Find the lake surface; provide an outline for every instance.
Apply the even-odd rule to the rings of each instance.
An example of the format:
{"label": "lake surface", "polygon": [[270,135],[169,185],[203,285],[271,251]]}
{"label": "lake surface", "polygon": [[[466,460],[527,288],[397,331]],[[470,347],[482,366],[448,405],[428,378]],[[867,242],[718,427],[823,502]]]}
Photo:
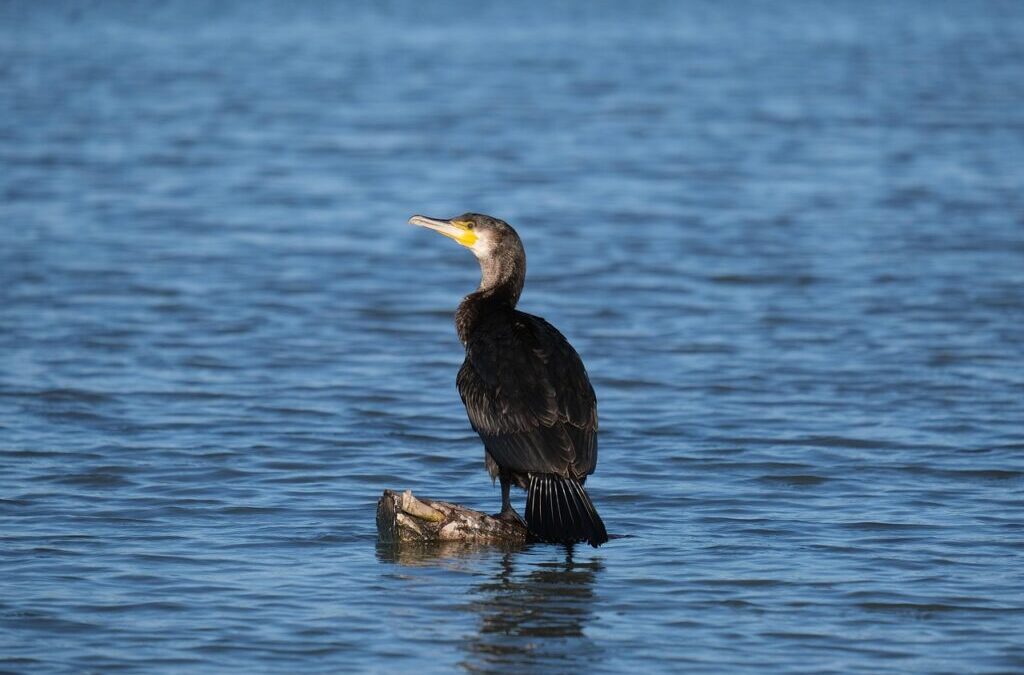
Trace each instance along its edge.
{"label": "lake surface", "polygon": [[[3,3],[0,23],[0,670],[25,673],[202,672],[865,672],[1024,672],[1024,5],[1017,3],[616,3],[398,3],[346,6],[311,3]],[[405,223],[413,212],[448,217],[469,210],[495,214],[519,228],[531,263],[521,308],[552,320],[584,356],[600,401],[600,464],[587,489],[616,539],[599,549],[535,545],[522,550],[396,549],[376,543],[375,500],[388,487],[495,511],[500,504],[453,384],[462,356],[451,313],[479,278],[474,259],[450,241]]]}

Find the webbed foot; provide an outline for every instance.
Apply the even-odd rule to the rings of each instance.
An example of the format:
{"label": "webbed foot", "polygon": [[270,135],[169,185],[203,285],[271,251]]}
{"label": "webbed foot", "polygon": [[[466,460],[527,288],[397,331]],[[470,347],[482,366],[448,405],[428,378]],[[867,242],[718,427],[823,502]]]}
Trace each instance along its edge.
{"label": "webbed foot", "polygon": [[493,516],[496,519],[512,523],[517,523],[526,529],[527,526],[525,520],[516,512],[514,508],[508,507]]}

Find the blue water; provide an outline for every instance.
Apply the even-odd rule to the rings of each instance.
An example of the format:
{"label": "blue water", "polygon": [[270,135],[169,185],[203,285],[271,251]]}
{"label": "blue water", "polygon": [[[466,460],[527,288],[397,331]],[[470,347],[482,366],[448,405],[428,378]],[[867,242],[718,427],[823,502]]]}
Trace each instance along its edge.
{"label": "blue water", "polygon": [[[1024,672],[1024,4],[1011,2],[713,3],[417,3],[2,3],[0,11],[0,670],[29,673],[196,672],[838,672]],[[521,550],[395,549],[376,543],[374,501],[388,487],[495,511],[500,504],[453,384],[462,357],[451,313],[479,277],[473,257],[444,238],[404,224],[413,212],[445,217],[470,210],[493,213],[519,228],[531,265],[521,308],[552,320],[584,356],[600,401],[600,463],[587,488],[616,539],[598,550],[538,545]]]}

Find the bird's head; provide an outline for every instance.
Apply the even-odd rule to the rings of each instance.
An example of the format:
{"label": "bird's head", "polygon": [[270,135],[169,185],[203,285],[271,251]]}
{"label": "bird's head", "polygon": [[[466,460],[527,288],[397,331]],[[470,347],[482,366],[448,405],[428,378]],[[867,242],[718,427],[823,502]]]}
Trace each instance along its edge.
{"label": "bird's head", "polygon": [[416,215],[410,219],[408,223],[434,230],[454,240],[461,245],[471,250],[478,259],[485,260],[510,251],[522,251],[522,245],[518,235],[512,227],[502,220],[481,214],[466,213],[451,219],[445,220]]}

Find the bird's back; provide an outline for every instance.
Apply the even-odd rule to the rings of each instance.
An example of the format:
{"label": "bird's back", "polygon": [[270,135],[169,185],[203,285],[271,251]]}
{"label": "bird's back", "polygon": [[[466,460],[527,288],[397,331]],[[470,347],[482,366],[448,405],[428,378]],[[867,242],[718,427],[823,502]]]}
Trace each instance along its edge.
{"label": "bird's back", "polygon": [[509,308],[501,308],[479,317],[466,339],[466,358],[457,378],[457,385],[473,427],[480,435],[488,452],[500,468],[519,473],[551,473],[583,479],[595,470],[597,458],[597,428],[596,397],[580,357],[560,332],[542,318]]}

